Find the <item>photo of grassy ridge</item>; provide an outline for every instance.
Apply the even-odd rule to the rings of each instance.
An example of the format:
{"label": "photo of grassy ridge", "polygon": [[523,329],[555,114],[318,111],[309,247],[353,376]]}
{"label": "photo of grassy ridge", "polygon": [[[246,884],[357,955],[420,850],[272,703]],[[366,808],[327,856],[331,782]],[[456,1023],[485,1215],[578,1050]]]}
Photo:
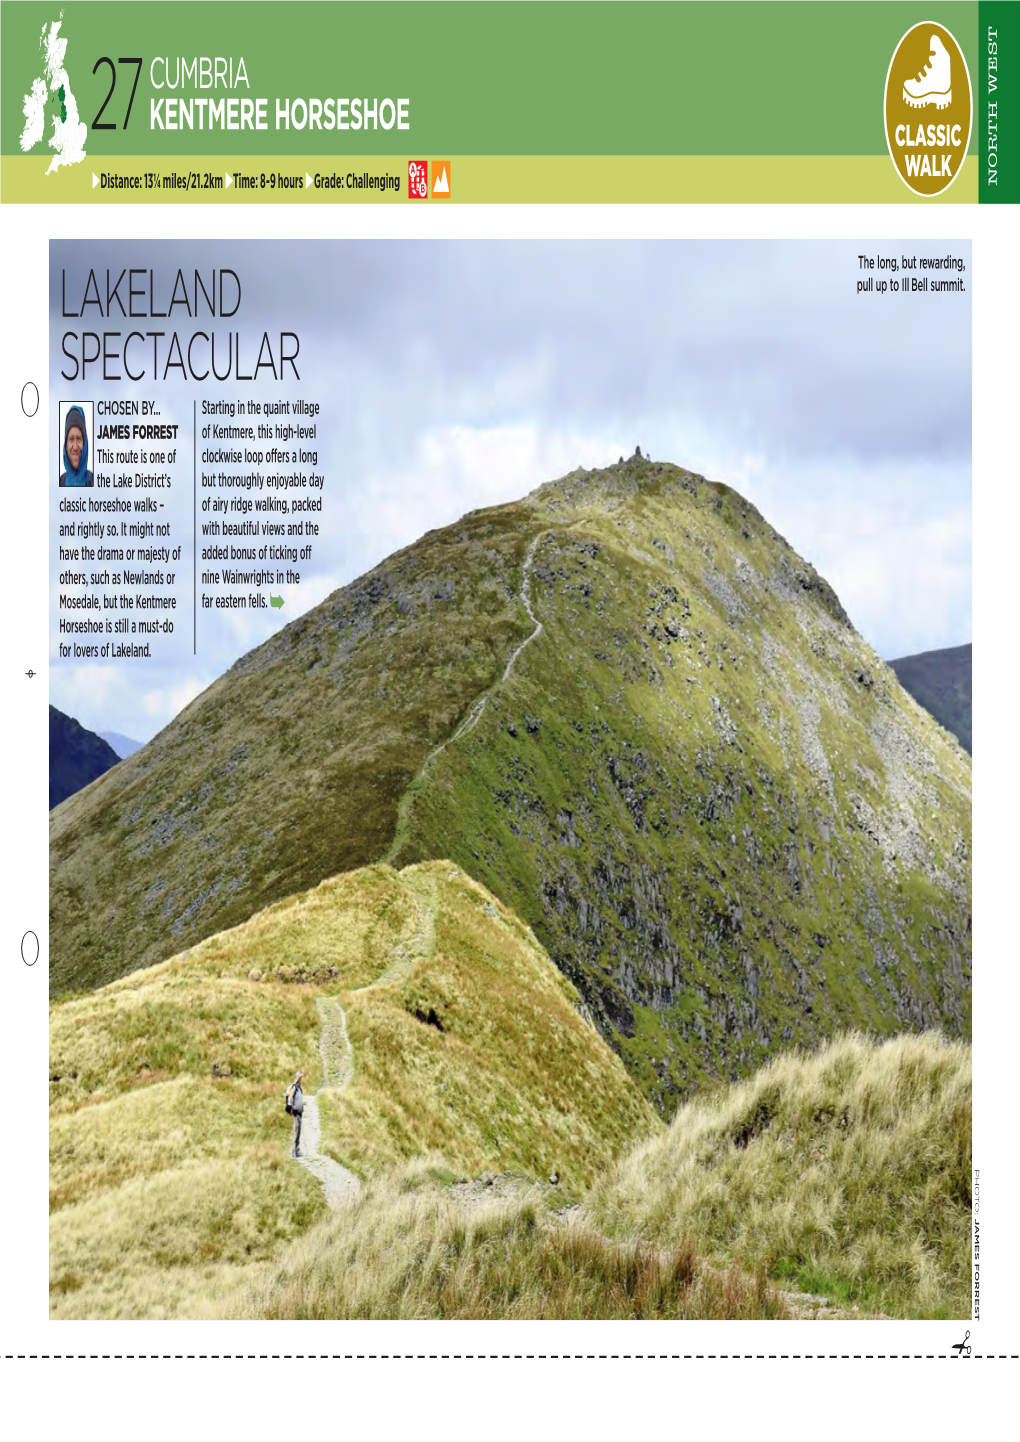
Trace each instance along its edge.
{"label": "photo of grassy ridge", "polygon": [[[862,307],[848,282],[860,249],[849,244],[240,242],[229,254],[245,289],[245,323],[299,326],[329,511],[282,606],[202,619],[186,665],[165,654],[135,687],[128,671],[53,667],[56,762],[69,737],[141,737],[55,792],[50,817],[50,1315],[55,1319],[864,1320],[970,1317],[973,764],[970,753],[970,303]],[[222,265],[224,242],[157,243],[152,264]],[[50,278],[112,259],[85,242],[54,243]],[[283,1092],[300,1070],[306,1097],[298,1156]],[[162,415],[191,415],[195,398],[171,378]]]}
{"label": "photo of grassy ridge", "polygon": [[[783,1056],[748,1082],[688,1103],[666,1129],[583,1014],[579,998],[521,923],[454,866],[437,862],[398,873],[382,865],[329,882],[169,961],[52,1008],[51,1097],[51,1310],[53,1316],[782,1317],[809,1315],[959,1315],[969,1284],[970,1049],[929,1035],[876,1044],[845,1036],[813,1056]],[[330,1210],[315,1179],[288,1159],[278,1081],[295,1055],[322,1107],[322,1153],[354,1167],[364,1186],[350,1202]],[[317,999],[329,995],[343,1001],[354,1068],[342,1086],[321,1090]]]}
{"label": "photo of grassy ridge", "polygon": [[[467,518],[287,629],[186,710],[166,733],[53,812],[56,893],[87,873],[135,935],[182,935],[151,877],[180,875],[247,838],[232,789],[249,766],[269,829],[274,806],[308,816],[272,854],[273,872],[237,871],[268,904],[231,928],[243,890],[204,885],[210,919],[188,921],[187,946],[162,963],[120,966],[121,978],[81,987],[92,906],[66,907],[78,986],[54,993],[51,1026],[51,1290],[53,1315],[652,1316],[965,1315],[968,1280],[970,1101],[968,918],[969,756],[906,696],[854,630],[833,593],[741,498],[678,469],[637,458],[597,475],[572,475],[519,506]],[[322,1180],[288,1161],[280,1082],[300,1066],[316,1099],[320,1155],[353,1177],[358,1190],[333,1208]],[[394,722],[341,724],[326,695],[360,704],[359,665]],[[333,837],[391,858],[328,876]],[[342,1055],[331,1064],[322,1045],[325,1003],[342,1009]],[[280,726],[280,695],[302,678],[301,729]],[[409,747],[406,765],[364,766],[364,751]],[[432,628],[446,637],[448,661],[428,673]],[[458,612],[484,647],[456,646]],[[364,795],[369,839],[356,826]]]}

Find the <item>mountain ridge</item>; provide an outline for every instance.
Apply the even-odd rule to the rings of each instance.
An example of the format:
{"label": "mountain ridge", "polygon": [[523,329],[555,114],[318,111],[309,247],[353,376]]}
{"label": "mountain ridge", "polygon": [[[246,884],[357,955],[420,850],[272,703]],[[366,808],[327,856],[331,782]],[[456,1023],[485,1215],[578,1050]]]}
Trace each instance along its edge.
{"label": "mountain ridge", "polygon": [[121,758],[105,738],[83,727],[81,723],[50,705],[49,710],[49,806],[51,811],[69,797],[88,785],[118,763]]}
{"label": "mountain ridge", "polygon": [[[667,1113],[691,1090],[750,1071],[783,1046],[815,1043],[847,1025],[878,1033],[937,1026],[953,1036],[968,1032],[970,999],[970,758],[906,699],[894,675],[856,633],[830,585],[738,493],[682,469],[636,457],[598,472],[575,471],[511,504],[472,513],[395,554],[240,660],[84,804],[61,807],[51,821],[53,991],[110,980],[338,872],[387,856],[398,866],[448,855],[529,923],[646,1092]],[[522,603],[528,552],[532,555],[529,607]],[[511,672],[507,659],[532,636]]]}

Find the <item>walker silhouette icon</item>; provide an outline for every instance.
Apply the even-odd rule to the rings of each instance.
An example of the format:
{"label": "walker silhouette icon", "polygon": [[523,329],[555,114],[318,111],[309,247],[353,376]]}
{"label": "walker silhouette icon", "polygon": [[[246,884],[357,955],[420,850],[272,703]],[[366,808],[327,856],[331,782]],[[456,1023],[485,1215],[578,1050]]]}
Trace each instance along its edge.
{"label": "walker silhouette icon", "polygon": [[968,1328],[962,1341],[952,1345],[952,1350],[955,1351],[958,1357],[964,1356],[971,1357],[971,1347],[968,1343],[971,1334]]}
{"label": "walker silhouette icon", "polygon": [[908,106],[919,109],[933,103],[937,109],[945,109],[952,101],[950,56],[938,34],[931,34],[929,62],[916,77],[905,81],[903,85],[903,99]]}

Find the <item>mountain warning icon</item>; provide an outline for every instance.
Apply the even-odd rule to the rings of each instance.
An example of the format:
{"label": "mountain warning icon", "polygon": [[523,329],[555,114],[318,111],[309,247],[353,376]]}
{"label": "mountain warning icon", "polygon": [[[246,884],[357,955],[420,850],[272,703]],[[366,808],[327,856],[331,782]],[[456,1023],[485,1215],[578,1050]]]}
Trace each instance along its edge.
{"label": "mountain warning icon", "polygon": [[432,168],[433,181],[432,192],[433,198],[450,198],[451,192],[450,176],[451,166],[449,161],[432,161]]}

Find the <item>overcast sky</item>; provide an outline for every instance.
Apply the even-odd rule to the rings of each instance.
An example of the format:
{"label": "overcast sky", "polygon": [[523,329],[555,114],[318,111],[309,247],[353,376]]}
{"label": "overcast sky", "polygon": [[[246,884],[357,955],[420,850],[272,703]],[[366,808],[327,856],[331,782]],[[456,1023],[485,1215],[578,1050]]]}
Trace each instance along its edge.
{"label": "overcast sky", "polygon": [[[641,449],[734,486],[832,583],[857,628],[885,658],[971,641],[971,245],[894,242],[114,242],[84,241],[51,244],[51,417],[54,437],[58,401],[147,398],[183,429],[170,518],[187,555],[178,572],[178,633],[164,660],[85,666],[58,659],[56,619],[51,628],[50,701],[94,730],[115,730],[145,741],[245,651],[401,546],[473,509],[513,499],[576,466],[596,466]],[[320,404],[317,470],[326,474],[324,525],[299,588],[287,588],[283,612],[198,613],[198,657],[191,644],[191,403],[243,394],[262,400],[300,395]],[[103,382],[97,365],[84,385],[62,379],[61,338],[67,330],[131,329],[90,307],[80,322],[62,317],[61,271],[66,270],[67,310],[77,307],[91,266],[101,281],[125,267],[154,268],[156,300],[169,296],[175,272],[231,267],[242,280],[242,303],[235,317],[141,321],[139,329],[239,331],[246,349],[284,328],[300,334],[300,383]],[[959,255],[965,264],[965,295],[857,295],[860,254]],[[58,590],[56,473],[52,489],[51,595]]]}

